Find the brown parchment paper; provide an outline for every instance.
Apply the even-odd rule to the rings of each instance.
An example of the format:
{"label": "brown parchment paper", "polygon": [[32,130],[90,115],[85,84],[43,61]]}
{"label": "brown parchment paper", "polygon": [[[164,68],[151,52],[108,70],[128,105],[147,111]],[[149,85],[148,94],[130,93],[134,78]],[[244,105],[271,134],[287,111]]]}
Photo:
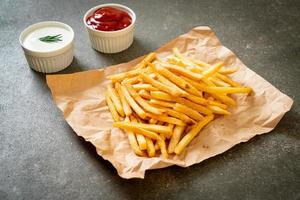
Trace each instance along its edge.
{"label": "brown parchment paper", "polygon": [[221,153],[242,142],[246,142],[254,136],[269,132],[274,128],[282,117],[292,106],[293,100],[281,92],[261,77],[245,66],[230,50],[223,46],[213,32],[209,27],[197,27],[186,34],[182,35],[163,46],[156,51],[159,57],[163,58],[171,54],[171,48],[176,47],[187,55],[211,63],[222,61],[228,66],[233,67],[237,66],[241,69],[231,77],[235,80],[254,89],[254,93],[249,96],[243,95],[235,95],[234,98],[238,101],[238,106],[231,109],[232,114],[228,116],[218,118],[205,127],[180,156],[172,156],[166,160],[161,157],[149,158],[145,158],[136,156],[131,149],[125,133],[117,128],[112,128],[113,121],[105,102],[104,95],[105,88],[109,81],[105,78],[107,75],[128,70],[132,66],[139,62],[143,58],[138,58],[130,62],[108,67],[104,69],[88,71],[78,73],[62,75],[47,75],[47,82],[52,93],[54,101],[63,113],[66,120],[76,133],[79,136],[92,143],[96,148],[97,153],[112,164],[122,178],[144,178],[146,170],[162,168],[172,165],[177,165],[185,167],[198,163],[204,160]]}

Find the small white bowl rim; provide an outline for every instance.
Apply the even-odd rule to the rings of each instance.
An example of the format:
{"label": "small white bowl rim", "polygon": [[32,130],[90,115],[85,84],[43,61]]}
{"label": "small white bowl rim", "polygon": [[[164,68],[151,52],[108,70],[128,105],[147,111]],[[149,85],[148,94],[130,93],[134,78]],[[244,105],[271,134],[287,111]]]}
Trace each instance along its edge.
{"label": "small white bowl rim", "polygon": [[[27,51],[37,55],[48,56],[46,55],[51,56],[51,54],[55,53],[57,56],[56,52],[59,52],[72,44],[74,40],[74,32],[72,28],[68,25],[62,22],[56,21],[43,21],[31,25],[25,28],[21,33],[19,37],[19,42],[22,47]],[[58,49],[54,50],[41,52],[42,51],[37,51],[30,49],[23,45],[24,35],[28,30],[33,28],[36,26],[46,25],[48,24],[55,24],[59,25],[64,26],[71,32],[72,40],[64,45],[64,46]]]}
{"label": "small white bowl rim", "polygon": [[[136,20],[136,16],[133,10],[130,8],[124,5],[120,4],[110,3],[106,3],[108,4],[101,4],[97,6],[93,7],[86,12],[83,18],[84,23],[87,28],[93,31],[101,33],[119,33],[125,31],[129,29],[133,26],[134,26]],[[86,23],[86,20],[88,16],[89,16],[91,12],[96,10],[97,9],[104,7],[107,7],[105,6],[117,7],[117,8],[119,7],[124,9],[129,12],[132,16],[132,23],[127,27],[126,28],[115,31],[103,31],[94,29]]]}

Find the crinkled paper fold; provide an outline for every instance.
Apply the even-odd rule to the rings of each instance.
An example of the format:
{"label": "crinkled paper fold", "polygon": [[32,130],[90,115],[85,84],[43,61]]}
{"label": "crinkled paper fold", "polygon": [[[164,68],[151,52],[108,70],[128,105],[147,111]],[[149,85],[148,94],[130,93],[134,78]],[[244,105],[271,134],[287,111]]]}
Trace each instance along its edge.
{"label": "crinkled paper fold", "polygon": [[234,98],[238,101],[238,106],[230,109],[232,114],[228,116],[218,118],[205,127],[200,133],[188,146],[180,156],[171,156],[167,160],[160,157],[151,158],[139,157],[135,155],[130,146],[126,135],[123,131],[112,127],[113,120],[105,102],[104,93],[106,86],[109,82],[105,77],[108,75],[125,71],[129,69],[142,59],[138,58],[127,63],[111,66],[104,69],[95,70],[63,75],[47,75],[47,83],[50,88],[55,102],[64,115],[64,118],[77,134],[93,144],[96,148],[98,154],[110,162],[116,168],[119,175],[123,178],[144,178],[146,170],[162,168],[174,165],[185,167],[195,164],[221,153],[242,142],[245,142],[257,135],[269,132],[274,128],[286,112],[290,110],[293,100],[281,92],[264,79],[248,68],[240,61],[234,53],[222,45],[212,30],[208,27],[197,27],[189,32],[176,38],[160,48],[156,51],[159,57],[163,58],[170,55],[173,47],[178,47],[180,51],[186,55],[191,56],[209,63],[214,63],[218,61],[223,61],[226,66],[235,67],[240,67],[240,70],[231,76],[234,80],[246,86],[252,87],[255,92],[250,95],[235,95]]}

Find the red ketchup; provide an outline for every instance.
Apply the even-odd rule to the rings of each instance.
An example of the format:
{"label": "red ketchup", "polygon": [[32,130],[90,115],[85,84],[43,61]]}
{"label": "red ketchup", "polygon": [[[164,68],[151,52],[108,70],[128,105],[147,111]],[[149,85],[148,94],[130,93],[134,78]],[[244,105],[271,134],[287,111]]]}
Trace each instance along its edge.
{"label": "red ketchup", "polygon": [[97,10],[96,10],[92,16],[88,17],[87,21],[86,21],[88,25],[97,30],[104,31],[115,31],[123,29],[129,26],[132,22],[132,20],[128,13],[113,7],[103,7]]}

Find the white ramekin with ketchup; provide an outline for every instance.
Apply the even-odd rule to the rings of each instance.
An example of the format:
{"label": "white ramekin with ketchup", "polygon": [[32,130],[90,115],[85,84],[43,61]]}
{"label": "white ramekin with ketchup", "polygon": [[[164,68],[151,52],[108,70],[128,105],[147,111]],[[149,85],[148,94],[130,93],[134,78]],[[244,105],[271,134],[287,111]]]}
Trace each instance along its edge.
{"label": "white ramekin with ketchup", "polygon": [[105,53],[115,53],[120,52],[128,48],[132,44],[134,35],[134,27],[136,19],[135,13],[129,8],[125,6],[118,4],[103,4],[92,8],[85,13],[83,20],[85,25],[88,32],[92,47],[96,50]]}

